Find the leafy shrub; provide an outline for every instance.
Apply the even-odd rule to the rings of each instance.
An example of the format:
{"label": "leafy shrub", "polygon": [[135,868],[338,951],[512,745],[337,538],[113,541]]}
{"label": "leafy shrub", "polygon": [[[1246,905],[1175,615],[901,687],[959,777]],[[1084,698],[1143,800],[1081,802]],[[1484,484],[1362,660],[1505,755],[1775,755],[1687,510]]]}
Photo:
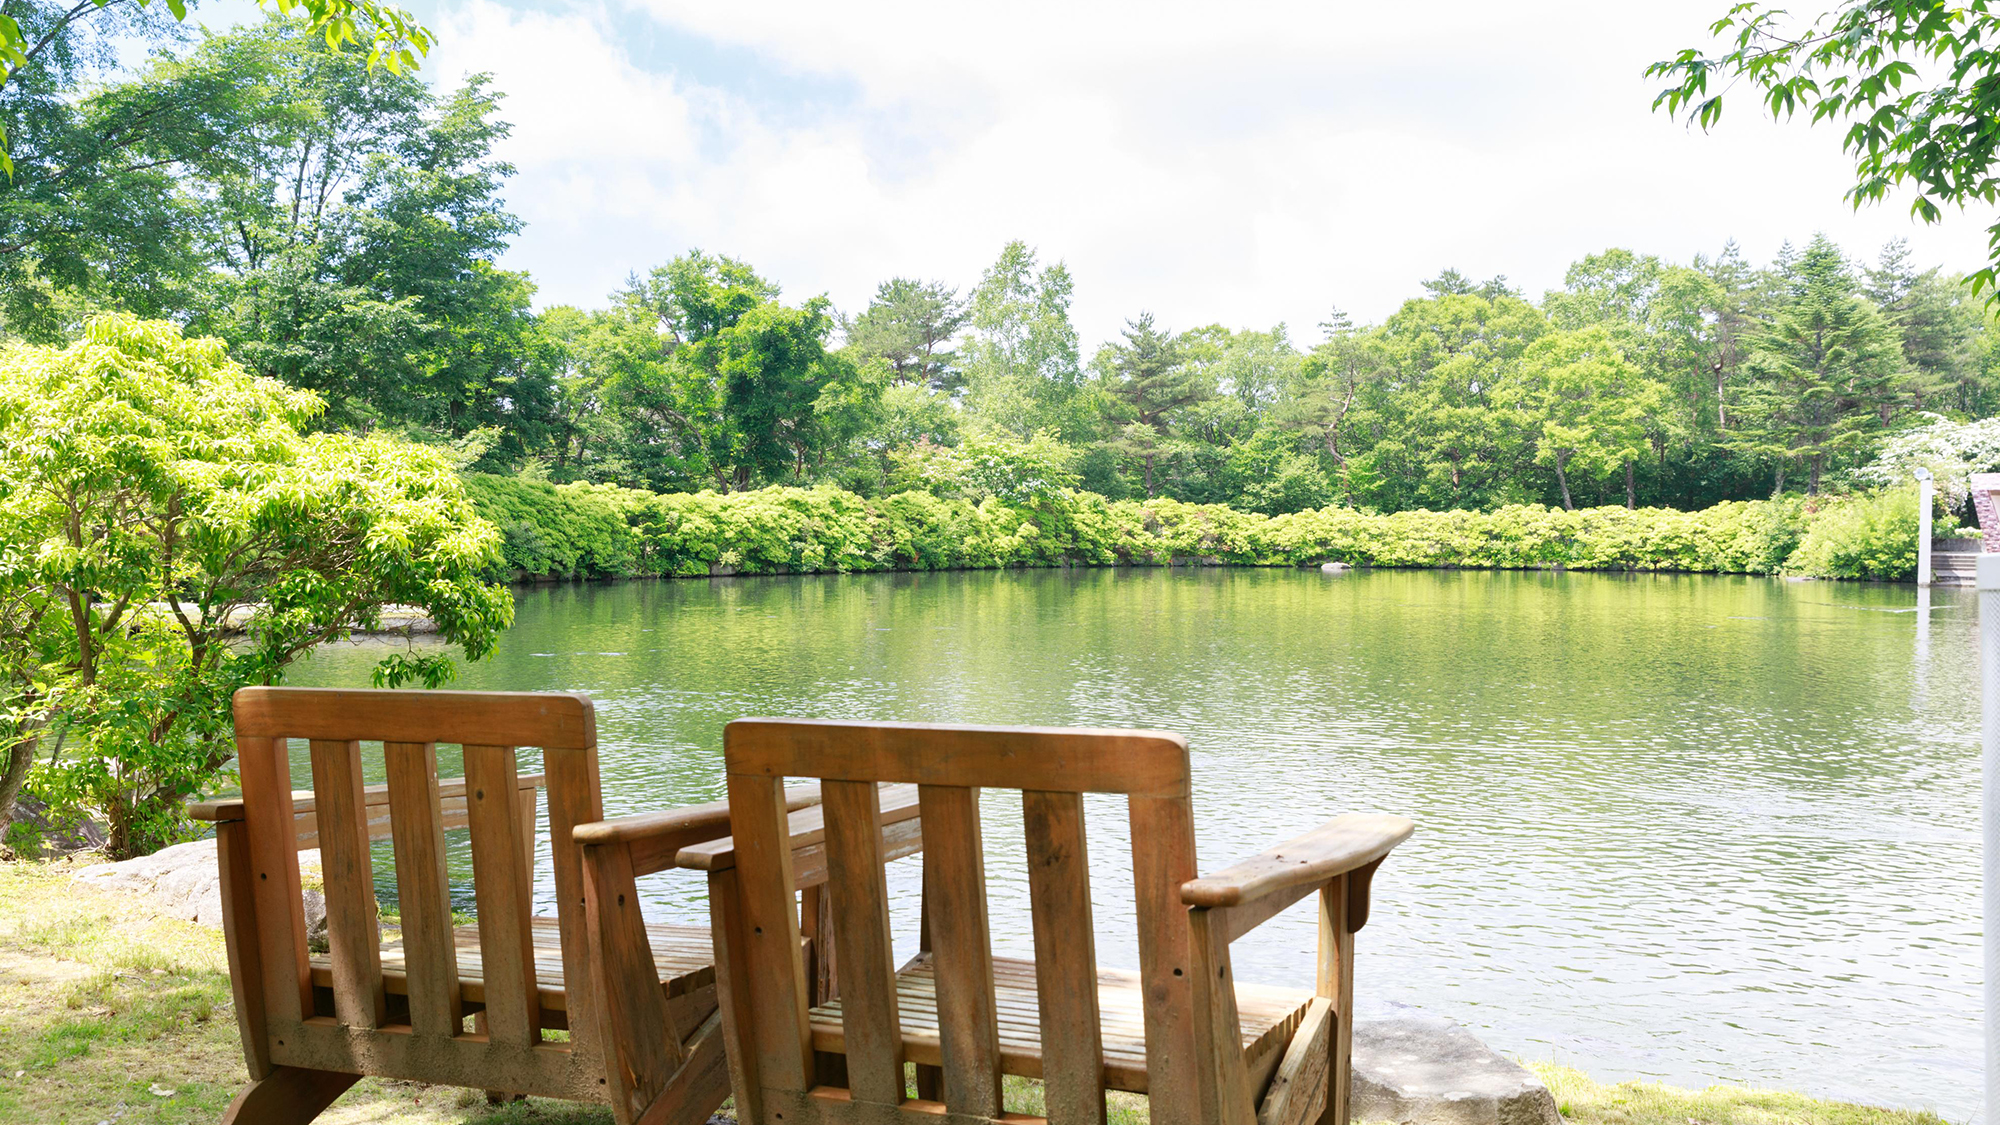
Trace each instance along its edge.
{"label": "leafy shrub", "polygon": [[1919,516],[1916,489],[1907,487],[1834,501],[1819,512],[1785,568],[1791,572],[1822,577],[1904,579],[1914,576],[1918,553]]}
{"label": "leafy shrub", "polygon": [[[1644,570],[1766,574],[1821,565],[1799,547],[1812,523],[1848,510],[1845,503],[1813,515],[1796,499],[1726,503],[1698,512],[1610,507],[1570,511],[1519,504],[1492,511],[1374,513],[1329,505],[1270,516],[1226,507],[1170,500],[1119,500],[1049,485],[1040,468],[1005,472],[1006,486],[979,487],[961,451],[938,447],[926,470],[952,470],[926,479],[926,486],[871,498],[829,486],[720,493],[658,494],[586,484],[559,485],[496,477],[468,477],[467,492],[506,534],[506,567],[531,574],[568,576],[703,575],[720,566],[751,574],[1082,565],[1153,565],[1210,560],[1231,565],[1303,565],[1335,560],[1374,566]],[[1888,573],[1871,561],[1844,565],[1870,577]],[[1026,462],[1033,443],[1015,443]]]}

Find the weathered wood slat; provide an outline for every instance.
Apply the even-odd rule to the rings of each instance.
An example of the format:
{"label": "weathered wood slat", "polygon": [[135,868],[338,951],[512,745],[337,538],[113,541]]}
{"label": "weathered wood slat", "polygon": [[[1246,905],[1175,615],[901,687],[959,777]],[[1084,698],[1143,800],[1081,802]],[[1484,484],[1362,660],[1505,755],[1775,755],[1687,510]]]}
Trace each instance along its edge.
{"label": "weathered wood slat", "polygon": [[[715,985],[710,931],[705,927],[647,923],[645,929],[662,990],[671,999]],[[531,919],[540,1008],[546,1013],[566,1013],[567,1005],[559,925],[555,918],[539,916]],[[457,927],[454,932],[462,996],[466,1005],[484,1005],[486,985],[477,924]],[[383,941],[380,955],[387,994],[401,996],[408,993],[404,944],[398,937]],[[311,959],[311,980],[316,987],[330,988],[332,979],[328,959],[322,954]]]}
{"label": "weathered wood slat", "polygon": [[527,693],[262,687],[240,690],[234,698],[235,729],[239,738],[293,738],[365,741],[391,734],[403,741],[479,745],[518,745],[552,749],[596,748],[596,735],[591,700],[581,695],[546,692]]}
{"label": "weathered wood slat", "polygon": [[464,746],[463,755],[467,782],[477,924],[482,950],[486,1032],[493,1042],[528,1047],[540,1042],[538,1000],[532,928],[532,868],[524,859],[532,845],[523,839],[517,786],[518,764],[513,746]]}
{"label": "weathered wood slat", "polygon": [[895,1106],[904,1100],[904,1058],[893,1000],[895,968],[890,928],[878,789],[873,782],[828,781],[824,787],[823,825],[828,881],[825,889],[831,900],[835,948],[840,950],[852,997],[843,1010],[847,1080],[855,1100]]}
{"label": "weathered wood slat", "polygon": [[587,901],[593,959],[602,1005],[603,1046],[611,1103],[635,1119],[664,1091],[682,1061],[680,1037],[661,991],[654,985],[655,971],[627,848],[585,849]]}
{"label": "weathered wood slat", "polygon": [[1404,817],[1380,814],[1347,814],[1333,819],[1315,830],[1208,876],[1190,880],[1182,889],[1182,900],[1191,906],[1212,907],[1231,906],[1286,887],[1317,886],[1334,877],[1378,861],[1414,832],[1414,823]]}
{"label": "weathered wood slat", "polygon": [[[214,822],[242,820],[244,807],[242,797],[229,797],[192,804],[187,808],[192,819]],[[368,809],[372,838],[387,836],[387,788],[384,783],[364,787],[365,803]],[[303,839],[315,831],[316,797],[310,788],[292,791],[295,820]],[[455,811],[462,816],[465,781],[462,777],[440,780],[439,789],[448,817]],[[544,774],[521,775],[519,783],[523,789],[539,788],[544,780]],[[317,845],[301,844],[300,850]]]}
{"label": "weathered wood slat", "polygon": [[[1139,975],[1127,970],[1099,969],[1095,991],[1101,1015],[1103,1076],[1107,1088],[1137,1093],[1149,1093],[1143,995]],[[1003,1073],[1047,1080],[1039,1010],[1038,966],[1033,960],[994,958],[997,1021]],[[1279,1055],[1313,997],[1312,991],[1239,983],[1238,991],[1241,1038],[1246,1064],[1253,1070]],[[931,958],[921,955],[898,972],[897,987],[901,1028],[908,1060],[933,1067],[940,1062],[936,991]],[[820,1051],[842,1051],[841,1000],[811,1010],[812,1047]]]}
{"label": "weathered wood slat", "polygon": [[1177,890],[1197,873],[1191,804],[1184,773],[1180,791],[1163,796],[1131,798],[1128,813],[1132,841],[1140,969],[1145,982],[1148,1059],[1154,1070],[1153,1125],[1215,1125],[1201,1099],[1207,1084],[1198,1081],[1196,1066],[1197,1015],[1194,1006],[1189,924]]}
{"label": "weathered wood slat", "polygon": [[580,850],[573,837],[574,827],[603,818],[594,730],[585,749],[544,749],[543,761],[547,778],[547,804],[553,869],[565,980],[569,981],[569,1012],[572,1050],[601,1061],[600,1027],[594,990],[586,985],[592,978],[590,945],[586,933],[586,911]]}
{"label": "weathered wood slat", "polygon": [[[811,1082],[811,1058],[804,1000],[807,995],[800,945],[791,848],[780,778],[730,772],[727,780],[737,875],[734,927],[742,948],[731,948],[728,955],[745,970],[730,979],[745,985],[736,1029],[745,1046],[743,1065],[756,1073],[755,1083],[780,1088],[802,1089]],[[732,737],[733,724],[724,737]]]}
{"label": "weathered wood slat", "polygon": [[362,768],[359,743],[316,740],[310,743],[311,767],[324,825],[319,841],[335,1014],[343,1023],[368,1029],[381,1026],[386,1005],[380,965],[376,902],[371,858],[363,810]]}
{"label": "weathered wood slat", "polygon": [[1331,1002],[1334,1020],[1331,1030],[1331,1066],[1328,1074],[1326,1103],[1321,1120],[1329,1125],[1346,1125],[1350,1106],[1355,928],[1351,914],[1353,903],[1349,874],[1333,881],[1321,892],[1316,993]]}
{"label": "weathered wood slat", "polygon": [[954,1114],[993,1117],[1001,1113],[1001,1070],[977,789],[967,787],[924,785],[919,792],[928,846],[925,855],[929,892],[933,897],[932,934],[943,1073],[944,1102]]}
{"label": "weathered wood slat", "polygon": [[1184,784],[1187,773],[1186,741],[1177,734],[1146,731],[986,727],[904,723],[857,723],[829,720],[755,718],[732,721],[726,729],[726,741],[763,776],[898,782],[959,786],[1127,793],[1169,792]]}
{"label": "weathered wood slat", "polygon": [[291,803],[290,758],[285,740],[237,735],[238,769],[246,793],[244,821],[252,876],[247,891],[252,897],[256,930],[248,938],[258,946],[257,962],[263,976],[263,1000],[270,1023],[294,1023],[313,1010],[307,971],[307,945],[297,853],[292,844],[294,815]]}
{"label": "weathered wood slat", "polygon": [[443,829],[437,796],[436,749],[429,742],[386,742],[384,752],[393,821],[392,835],[409,985],[408,996],[412,1028],[419,1036],[450,1037],[463,1033],[463,1018],[452,929]]}
{"label": "weathered wood slat", "polygon": [[1257,1115],[1257,1125],[1317,1125],[1328,1103],[1328,1084],[1333,1016],[1331,1002],[1322,997],[1314,997],[1281,1060]]}
{"label": "weathered wood slat", "polygon": [[[1207,1021],[1207,1028],[1197,1030],[1197,1064],[1205,1073],[1202,1112],[1217,1125],[1254,1125],[1256,1104],[1242,1051],[1235,1050],[1231,1033],[1241,1028],[1224,918],[1199,907],[1188,912],[1188,925],[1191,941],[1191,973],[1194,983],[1194,1008],[1197,1020]],[[1212,1111],[1207,1102],[1212,1091],[1214,1105]]]}
{"label": "weathered wood slat", "polygon": [[[825,813],[822,805],[823,787],[813,787],[814,800],[807,804],[797,804],[792,796],[798,790],[786,790],[788,807],[787,828],[796,872],[803,865],[810,865],[818,875],[814,882],[824,878]],[[891,841],[900,842],[907,838],[896,831],[920,832],[920,805],[917,785],[893,784],[880,787],[880,820]],[[734,838],[724,834],[682,847],[676,858],[678,867],[714,872],[732,866],[737,862]],[[798,885],[809,885],[802,875]]]}
{"label": "weathered wood slat", "polygon": [[1038,965],[1037,982],[1047,1116],[1058,1125],[1104,1125],[1106,1109],[1101,1061],[1103,1050],[1098,1005],[1096,961],[1087,852],[1081,795],[1028,790],[1022,794],[1033,934]]}

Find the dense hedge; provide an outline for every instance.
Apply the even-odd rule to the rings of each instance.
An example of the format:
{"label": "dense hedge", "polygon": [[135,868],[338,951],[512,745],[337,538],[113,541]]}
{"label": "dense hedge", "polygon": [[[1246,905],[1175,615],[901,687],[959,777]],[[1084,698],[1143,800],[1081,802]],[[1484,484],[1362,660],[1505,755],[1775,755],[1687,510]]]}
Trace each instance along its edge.
{"label": "dense hedge", "polygon": [[473,474],[466,487],[485,515],[503,529],[507,565],[521,575],[597,577],[1089,565],[1149,565],[1204,560],[1237,565],[1302,565],[1336,560],[1364,566],[1621,569],[1767,574],[1788,571],[1847,577],[1908,577],[1915,567],[1914,497],[1899,493],[1823,503],[1814,511],[1798,498],[1721,504],[1699,512],[1611,507],[1573,511],[1516,505],[1489,512],[1406,512],[1384,515],[1333,507],[1274,517],[1170,500],[1113,502],[1091,493],[1066,493],[1023,503],[944,499],[919,491],[870,500],[832,487],[776,488],[737,494],[659,494],[588,484],[563,485]]}

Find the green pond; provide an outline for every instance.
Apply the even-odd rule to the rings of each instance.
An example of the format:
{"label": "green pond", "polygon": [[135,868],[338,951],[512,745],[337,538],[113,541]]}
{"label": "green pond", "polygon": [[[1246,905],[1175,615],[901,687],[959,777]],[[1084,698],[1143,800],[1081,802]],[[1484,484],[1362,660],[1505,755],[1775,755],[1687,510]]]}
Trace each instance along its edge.
{"label": "green pond", "polygon": [[[462,669],[461,688],[584,690],[598,702],[605,809],[612,815],[719,798],[723,723],[751,715],[1166,728],[1192,743],[1201,867],[1209,871],[1347,811],[1400,812],[1420,826],[1376,878],[1376,908],[1358,943],[1361,1014],[1396,1002],[1457,1019],[1515,1058],[1571,1062],[1601,1078],[1650,1077],[1687,1085],[1726,1081],[1974,1116],[1981,1087],[1978,713],[1974,596],[1968,591],[1736,578],[1596,574],[1173,569],[687,580],[523,589],[516,623],[490,660]],[[1101,962],[1136,966],[1126,826],[1120,808],[1094,799],[1089,808]],[[1031,950],[1017,804],[988,794],[989,890],[997,948]],[[1274,983],[1312,983],[1314,918],[1298,907],[1237,944],[1239,975]],[[362,686],[385,641],[330,646],[296,670],[292,683]],[[649,913],[661,920],[705,920],[701,883],[684,872],[648,880]],[[893,866],[898,941],[914,946],[917,874],[912,859]]]}

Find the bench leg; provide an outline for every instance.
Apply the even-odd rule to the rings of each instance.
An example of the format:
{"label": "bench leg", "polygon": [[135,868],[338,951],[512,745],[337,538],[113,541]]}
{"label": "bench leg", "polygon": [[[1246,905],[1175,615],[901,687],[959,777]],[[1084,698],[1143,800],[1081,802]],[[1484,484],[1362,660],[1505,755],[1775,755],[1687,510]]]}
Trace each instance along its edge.
{"label": "bench leg", "polygon": [[231,1103],[221,1118],[221,1125],[307,1125],[359,1079],[358,1075],[285,1066],[278,1066],[266,1077],[253,1081]]}

